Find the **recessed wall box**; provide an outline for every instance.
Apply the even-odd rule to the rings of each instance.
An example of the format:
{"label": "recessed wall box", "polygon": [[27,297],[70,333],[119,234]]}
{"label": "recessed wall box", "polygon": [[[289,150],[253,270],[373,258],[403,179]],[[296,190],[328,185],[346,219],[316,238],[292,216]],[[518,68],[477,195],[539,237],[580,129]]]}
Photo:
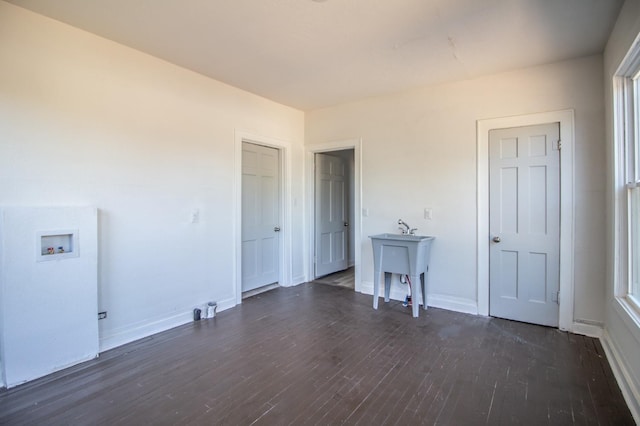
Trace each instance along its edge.
{"label": "recessed wall box", "polygon": [[36,261],[58,260],[77,257],[79,256],[78,237],[78,229],[71,230],[36,231]]}

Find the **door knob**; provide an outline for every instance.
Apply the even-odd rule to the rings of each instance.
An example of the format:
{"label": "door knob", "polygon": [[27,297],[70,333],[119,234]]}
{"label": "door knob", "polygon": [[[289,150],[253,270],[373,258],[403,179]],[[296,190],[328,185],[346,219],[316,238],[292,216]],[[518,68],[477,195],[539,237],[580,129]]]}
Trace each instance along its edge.
{"label": "door knob", "polygon": [[274,232],[279,232],[281,230],[279,226],[275,226],[277,227],[274,227]]}
{"label": "door knob", "polygon": [[493,242],[497,243],[501,242],[501,238],[498,236],[496,236],[492,238]]}
{"label": "door knob", "polygon": [[344,222],[344,226],[347,227],[349,226],[348,222]]}

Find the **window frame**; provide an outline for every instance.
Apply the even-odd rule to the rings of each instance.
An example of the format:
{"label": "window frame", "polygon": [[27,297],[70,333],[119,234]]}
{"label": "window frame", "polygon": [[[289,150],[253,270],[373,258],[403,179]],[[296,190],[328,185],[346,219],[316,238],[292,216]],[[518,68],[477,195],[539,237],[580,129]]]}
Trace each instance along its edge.
{"label": "window frame", "polygon": [[[616,236],[618,249],[615,258],[620,264],[614,289],[616,298],[623,302],[634,311],[636,315],[640,315],[640,33],[621,63],[613,78],[613,95],[614,105],[613,112],[615,155],[614,171],[616,178],[615,191],[616,206],[618,221]],[[638,282],[634,288],[634,280]],[[631,210],[635,207],[635,213]]]}

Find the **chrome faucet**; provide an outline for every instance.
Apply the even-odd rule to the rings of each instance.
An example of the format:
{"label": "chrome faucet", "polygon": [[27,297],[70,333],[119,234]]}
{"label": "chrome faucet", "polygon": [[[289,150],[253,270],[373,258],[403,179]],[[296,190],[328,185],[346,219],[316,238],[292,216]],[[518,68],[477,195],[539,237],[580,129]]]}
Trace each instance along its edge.
{"label": "chrome faucet", "polygon": [[[409,234],[410,230],[411,229],[409,225],[401,219],[398,220],[398,225],[402,225],[403,227],[399,227],[399,228],[402,232],[402,234]],[[406,228],[403,228],[404,226]]]}
{"label": "chrome faucet", "polygon": [[415,228],[410,228],[410,226],[405,222],[401,219],[399,219],[397,223],[403,226],[398,228],[401,230],[403,235],[415,235],[415,232],[419,229]]}

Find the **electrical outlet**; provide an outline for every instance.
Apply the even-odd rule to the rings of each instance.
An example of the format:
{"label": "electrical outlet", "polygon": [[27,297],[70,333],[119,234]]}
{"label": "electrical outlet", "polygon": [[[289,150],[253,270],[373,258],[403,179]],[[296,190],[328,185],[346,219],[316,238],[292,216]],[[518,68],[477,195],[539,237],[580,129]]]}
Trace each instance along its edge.
{"label": "electrical outlet", "polygon": [[98,315],[98,320],[106,319],[107,317],[107,311],[102,311],[104,312],[99,312]]}
{"label": "electrical outlet", "polygon": [[424,219],[428,220],[432,220],[433,218],[433,209],[431,208],[424,208]]}

